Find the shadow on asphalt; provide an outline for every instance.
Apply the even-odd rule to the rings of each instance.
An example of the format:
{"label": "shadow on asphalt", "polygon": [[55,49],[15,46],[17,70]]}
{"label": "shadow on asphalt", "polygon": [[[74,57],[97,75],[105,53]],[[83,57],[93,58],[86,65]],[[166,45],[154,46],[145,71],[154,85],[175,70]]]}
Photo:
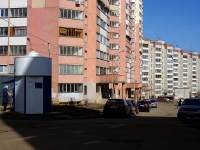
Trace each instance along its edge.
{"label": "shadow on asphalt", "polygon": [[[181,135],[175,133],[183,128],[188,127],[194,127],[191,125],[199,125],[199,120],[193,119],[182,121],[179,120],[175,117],[162,117],[138,116],[136,115],[129,118],[117,117],[113,117],[105,118],[101,117],[93,119],[71,120],[34,120],[30,119],[22,120],[3,119],[3,122],[8,126],[12,128],[29,145],[34,149],[38,150],[43,149],[51,150],[74,149],[88,150],[105,149],[129,149],[134,146],[142,149],[143,146],[150,137],[154,140],[163,139],[163,140],[168,139],[168,143],[174,144],[174,146],[178,148],[177,139],[183,140],[188,138],[187,136],[179,137]],[[151,148],[155,149],[160,149],[164,150],[163,145],[156,144],[152,143]]]}

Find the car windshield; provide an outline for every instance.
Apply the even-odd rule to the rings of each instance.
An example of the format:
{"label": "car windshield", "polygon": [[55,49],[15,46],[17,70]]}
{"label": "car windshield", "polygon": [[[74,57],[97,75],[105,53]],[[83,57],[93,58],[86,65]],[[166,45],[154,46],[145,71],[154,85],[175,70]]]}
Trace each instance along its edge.
{"label": "car windshield", "polygon": [[157,102],[155,100],[151,100],[151,102]]}
{"label": "car windshield", "polygon": [[107,102],[107,104],[112,103],[120,104],[124,104],[123,100],[115,99],[109,99]]}
{"label": "car windshield", "polygon": [[196,105],[200,106],[200,99],[185,99],[182,104],[183,105]]}

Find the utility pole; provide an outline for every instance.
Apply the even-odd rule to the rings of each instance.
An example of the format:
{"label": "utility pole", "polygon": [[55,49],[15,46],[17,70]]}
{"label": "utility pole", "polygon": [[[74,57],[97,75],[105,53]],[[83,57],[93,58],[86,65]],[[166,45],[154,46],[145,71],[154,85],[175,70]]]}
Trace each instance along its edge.
{"label": "utility pole", "polygon": [[[112,56],[112,69],[111,67],[112,75],[112,96],[110,97],[114,98],[115,97],[114,94],[114,81],[113,77],[114,75],[113,70],[114,72],[113,65],[113,56],[114,54]],[[123,52],[124,52],[124,50],[120,50],[118,53],[114,53],[116,54]]]}
{"label": "utility pole", "polygon": [[112,56],[112,98],[114,98],[114,87],[113,74],[113,54]]}
{"label": "utility pole", "polygon": [[134,100],[136,103],[136,86],[135,88],[136,83],[135,76],[134,77]]}

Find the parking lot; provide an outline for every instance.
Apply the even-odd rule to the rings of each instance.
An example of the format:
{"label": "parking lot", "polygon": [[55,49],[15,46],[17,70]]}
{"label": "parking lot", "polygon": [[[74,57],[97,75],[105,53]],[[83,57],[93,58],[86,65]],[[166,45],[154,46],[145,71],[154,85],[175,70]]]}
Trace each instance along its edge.
{"label": "parking lot", "polygon": [[25,121],[15,120],[0,120],[0,139],[1,149],[30,150],[38,150],[42,149],[47,150],[60,150],[65,149],[72,150],[77,149],[86,150],[99,150],[106,149],[122,150],[126,149],[147,150],[175,150],[179,149],[184,150],[193,150],[200,149],[198,145],[200,138],[199,121],[185,121],[187,122],[180,121],[176,118],[177,108],[171,103],[158,103],[158,108],[153,108],[148,112],[141,112],[137,115],[129,118],[118,117],[104,118],[103,117],[90,119],[72,120],[62,120],[43,121],[29,120]]}

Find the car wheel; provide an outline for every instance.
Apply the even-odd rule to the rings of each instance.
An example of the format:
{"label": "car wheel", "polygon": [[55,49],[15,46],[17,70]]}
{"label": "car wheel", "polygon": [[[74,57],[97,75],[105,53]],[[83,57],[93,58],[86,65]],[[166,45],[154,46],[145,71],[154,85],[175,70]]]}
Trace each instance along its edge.
{"label": "car wheel", "polygon": [[147,112],[150,112],[150,109],[148,109]]}

